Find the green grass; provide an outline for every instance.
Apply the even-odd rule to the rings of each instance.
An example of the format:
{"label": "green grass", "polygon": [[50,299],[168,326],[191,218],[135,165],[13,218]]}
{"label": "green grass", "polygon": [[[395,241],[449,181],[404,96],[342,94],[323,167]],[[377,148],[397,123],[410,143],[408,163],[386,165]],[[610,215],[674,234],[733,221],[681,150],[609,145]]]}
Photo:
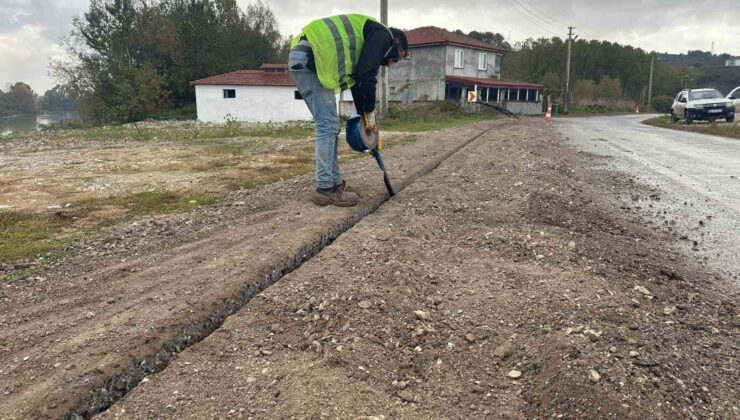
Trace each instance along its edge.
{"label": "green grass", "polygon": [[669,116],[662,116],[653,118],[643,121],[644,124],[663,128],[707,134],[716,135],[736,139],[740,139],[740,122],[731,123],[727,123],[723,121],[710,123],[700,122],[696,122],[688,126],[683,120],[677,123],[672,123]]}
{"label": "green grass", "polygon": [[[72,207],[62,216],[50,213],[27,214],[8,211],[0,213],[0,263],[9,262],[28,261],[49,253],[62,257],[65,245],[105,226],[112,226],[127,218],[192,210],[200,206],[217,204],[223,196],[213,192],[191,195],[162,189],[131,194],[127,196],[85,200],[73,203]],[[258,138],[313,137],[313,124],[279,125],[270,124],[248,126],[232,122],[219,126],[204,126],[186,122],[172,127],[140,128],[119,126],[86,128],[34,134],[60,136],[76,140],[108,140],[137,138],[142,140],[159,139],[170,139],[192,144],[205,146],[209,152],[221,154],[242,155],[264,144],[264,139]],[[420,109],[412,108],[397,110],[381,123],[381,130],[410,132],[436,130],[491,119],[489,114],[466,114],[445,104]],[[290,165],[261,173],[251,179],[236,180],[227,185],[227,190],[246,190],[311,172],[315,169],[311,158],[300,155],[278,163]],[[89,215],[112,208],[125,210],[124,214],[117,212],[111,216],[93,216],[93,226],[79,228],[73,216],[90,221]],[[347,162],[367,155],[351,152],[342,152],[341,162]],[[410,135],[393,144],[386,144],[387,149],[417,140],[418,136]],[[259,137],[253,141],[231,141],[232,137]],[[306,154],[313,154],[313,146],[308,142]]]}
{"label": "green grass", "polygon": [[379,125],[382,130],[402,132],[416,132],[438,130],[492,119],[491,115],[477,113],[473,114],[463,114],[434,119],[410,121],[402,121],[390,119],[381,121]]}
{"label": "green grass", "polygon": [[[256,138],[292,138],[311,137],[314,133],[314,123],[272,124],[245,124],[229,119],[224,124],[214,125],[202,125],[195,122],[185,121],[169,126],[152,126],[144,123],[95,127],[86,127],[62,129],[57,128],[40,132],[14,132],[0,139],[0,141],[22,140],[40,137],[56,147],[69,147],[69,141],[103,141],[130,140],[149,141],[153,140],[168,141],[181,141],[218,140],[249,137]],[[380,122],[381,129],[390,131],[411,132],[437,130],[485,120],[492,118],[491,114],[481,113],[466,113],[458,109],[456,103],[439,102],[428,106],[400,107],[391,107],[389,115]],[[229,147],[235,148],[242,147],[219,144],[215,148],[223,148],[227,152]]]}
{"label": "green grass", "polygon": [[195,104],[191,104],[182,108],[174,109],[155,113],[149,116],[150,119],[161,121],[172,120],[180,121],[193,120],[197,120],[197,110]]}
{"label": "green grass", "polygon": [[216,204],[221,199],[218,195],[210,193],[206,193],[195,195],[181,195],[164,189],[160,190],[141,192],[122,197],[116,198],[108,202],[127,208],[133,215],[145,215],[160,214],[190,210],[200,206]]}
{"label": "green grass", "polygon": [[389,108],[388,116],[382,119],[379,124],[381,130],[405,132],[413,132],[437,130],[492,119],[493,115],[486,113],[467,113],[461,110],[456,102],[452,101],[444,101],[409,107],[393,106]]}
{"label": "green grass", "polygon": [[59,237],[62,229],[63,224],[56,215],[38,214],[24,214],[10,211],[0,212],[0,262],[6,262],[24,260],[36,257],[43,254],[60,251],[67,241]]}
{"label": "green grass", "polygon": [[229,189],[234,190],[249,190],[257,188],[260,184],[254,181],[234,181],[229,184]]}
{"label": "green grass", "polygon": [[39,137],[60,145],[65,144],[65,140],[101,141],[120,140],[131,140],[148,141],[152,140],[179,141],[214,139],[223,139],[243,137],[291,138],[311,136],[314,132],[313,123],[279,124],[244,124],[234,121],[228,121],[224,124],[216,125],[203,125],[188,121],[170,126],[148,126],[142,123],[127,125],[115,125],[99,127],[91,127],[49,130],[44,132],[28,131],[18,131],[2,137],[0,141],[26,140]]}
{"label": "green grass", "polygon": [[[63,247],[70,242],[83,236],[85,232],[79,230],[73,233],[65,234],[64,227],[69,227],[72,222],[55,214],[29,214],[10,211],[0,212],[0,263],[32,260],[42,255],[50,253],[61,256]],[[137,216],[189,211],[200,206],[217,204],[221,198],[218,194],[206,193],[194,195],[182,195],[165,190],[142,192],[112,199],[98,199],[75,203],[72,208],[77,216],[100,209],[105,206],[112,205],[126,208],[129,215]],[[102,218],[93,229],[115,224],[119,220],[115,218]]]}

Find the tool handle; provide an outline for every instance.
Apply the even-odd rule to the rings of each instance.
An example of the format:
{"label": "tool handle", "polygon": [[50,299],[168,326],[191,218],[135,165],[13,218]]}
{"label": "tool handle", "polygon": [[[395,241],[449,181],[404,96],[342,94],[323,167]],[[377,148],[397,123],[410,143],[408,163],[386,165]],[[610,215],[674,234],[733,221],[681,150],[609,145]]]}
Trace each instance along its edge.
{"label": "tool handle", "polygon": [[393,197],[395,194],[386,171],[382,158],[377,148],[372,149],[372,153],[381,170],[383,174],[383,180],[390,197]]}

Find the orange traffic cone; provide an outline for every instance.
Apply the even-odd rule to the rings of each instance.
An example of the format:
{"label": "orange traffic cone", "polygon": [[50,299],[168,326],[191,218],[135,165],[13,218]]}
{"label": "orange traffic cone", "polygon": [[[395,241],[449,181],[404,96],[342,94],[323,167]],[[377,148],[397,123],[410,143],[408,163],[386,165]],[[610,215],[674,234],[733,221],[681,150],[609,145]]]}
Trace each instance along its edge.
{"label": "orange traffic cone", "polygon": [[639,105],[637,105],[635,111],[636,114],[639,114],[640,113],[640,109]]}
{"label": "orange traffic cone", "polygon": [[548,105],[545,116],[545,121],[547,122],[551,122],[552,120],[552,104],[550,103],[548,103]]}

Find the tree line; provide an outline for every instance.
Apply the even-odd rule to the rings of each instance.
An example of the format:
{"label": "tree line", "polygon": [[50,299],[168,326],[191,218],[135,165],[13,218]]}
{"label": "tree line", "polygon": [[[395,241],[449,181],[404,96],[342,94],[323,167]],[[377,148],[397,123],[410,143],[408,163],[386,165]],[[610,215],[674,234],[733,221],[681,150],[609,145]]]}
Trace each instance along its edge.
{"label": "tree line", "polygon": [[[712,87],[726,94],[735,87],[740,79],[740,67],[724,67],[725,61],[732,57],[727,54],[714,54],[702,51],[690,51],[686,54],[672,54],[648,52],[639,48],[607,41],[589,40],[576,40],[572,46],[571,75],[571,102],[614,102],[638,104],[647,102],[650,66],[653,59],[654,68],[651,104],[661,104],[655,108],[662,111],[669,109],[677,92],[684,88]],[[545,92],[555,101],[561,101],[565,91],[565,74],[567,55],[567,41],[559,37],[531,39],[511,44],[499,33],[473,31],[466,33],[456,29],[456,33],[508,49],[502,63],[502,78],[545,84]]]}
{"label": "tree line", "polygon": [[152,114],[185,107],[194,104],[194,91],[188,82],[196,79],[245,68],[255,68],[266,62],[285,61],[287,56],[286,43],[279,33],[276,19],[269,6],[259,1],[242,10],[235,0],[91,0],[88,10],[84,14],[73,19],[73,29],[65,43],[67,50],[74,59],[52,63],[53,75],[73,94],[79,98],[79,113],[83,119],[93,123],[133,121],[143,119]]}
{"label": "tree line", "polygon": [[[575,88],[571,93],[597,97],[617,99],[628,99],[640,103],[647,102],[648,86],[652,56],[642,49],[607,41],[588,40],[576,40],[572,46],[571,73],[571,86]],[[504,57],[503,77],[544,84],[547,91],[555,97],[562,97],[565,91],[565,74],[567,55],[567,41],[554,36],[554,38],[531,39],[515,44],[514,49]],[[656,60],[654,66],[652,96],[675,95],[681,87],[681,72],[673,66]]]}
{"label": "tree line", "polygon": [[40,97],[34,92],[30,85],[23,82],[16,82],[7,86],[4,91],[0,88],[0,116],[33,115],[41,111],[55,113],[75,111],[78,103],[77,98],[72,95],[66,87],[57,85],[47,91]]}
{"label": "tree line", "polygon": [[0,116],[10,116],[22,114],[24,115],[31,114],[35,114],[38,108],[37,105],[38,95],[36,95],[28,84],[21,82],[17,82],[7,86],[5,90],[0,89]]}

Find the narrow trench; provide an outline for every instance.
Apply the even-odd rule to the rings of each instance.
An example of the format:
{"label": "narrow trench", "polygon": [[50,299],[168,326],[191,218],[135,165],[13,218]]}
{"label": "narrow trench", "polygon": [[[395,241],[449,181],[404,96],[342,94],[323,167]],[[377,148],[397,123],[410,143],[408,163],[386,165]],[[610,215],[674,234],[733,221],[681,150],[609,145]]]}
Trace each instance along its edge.
{"label": "narrow trench", "polygon": [[[275,267],[258,282],[247,285],[236,295],[219,304],[211,313],[200,319],[183,326],[179,336],[165,345],[156,354],[144,359],[137,360],[122,372],[107,379],[101,389],[92,390],[90,395],[79,403],[64,416],[64,420],[76,420],[87,419],[105,411],[137,386],[144,377],[163,370],[182,351],[206,338],[223,324],[227,317],[235,313],[245,306],[251,299],[288,274],[297,269],[361,220],[376,211],[389,197],[387,193],[358,210],[353,216],[339,224],[334,226],[319,239],[302,247],[292,256]],[[493,129],[507,125],[508,119],[487,128],[445,153],[434,161],[424,166],[395,187],[398,193],[421,177],[426,175],[434,170],[447,159],[480,137]]]}

